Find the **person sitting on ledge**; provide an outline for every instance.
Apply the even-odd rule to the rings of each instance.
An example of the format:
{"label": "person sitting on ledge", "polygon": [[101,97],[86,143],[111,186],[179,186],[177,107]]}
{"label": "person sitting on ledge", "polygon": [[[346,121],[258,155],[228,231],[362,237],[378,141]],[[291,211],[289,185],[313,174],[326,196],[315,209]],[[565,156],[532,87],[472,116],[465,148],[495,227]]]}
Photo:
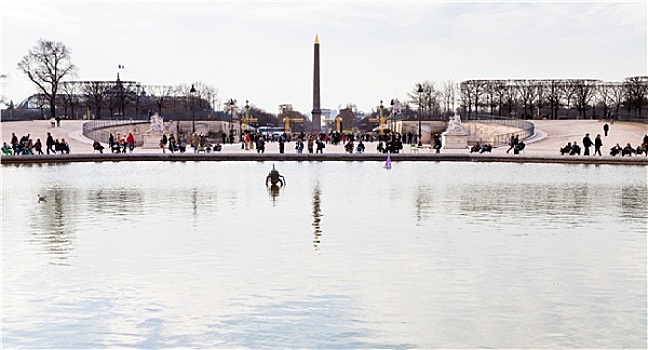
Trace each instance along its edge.
{"label": "person sitting on ledge", "polygon": [[95,140],[93,144],[93,150],[98,151],[102,154],[103,152],[104,146],[99,143],[99,141]]}
{"label": "person sitting on ledge", "polygon": [[60,142],[57,144],[56,149],[58,151],[64,152],[67,154],[68,154],[70,153],[70,149],[69,145],[65,139],[63,137]]}
{"label": "person sitting on ledge", "polygon": [[621,155],[623,156],[627,155],[631,157],[633,152],[634,154],[635,150],[630,144],[631,143],[627,143],[627,144],[621,151]]}
{"label": "person sitting on ledge", "polygon": [[576,141],[574,141],[572,145],[572,148],[570,152],[569,151],[569,155],[580,155],[581,153],[581,149],[579,145],[578,145]]}
{"label": "person sitting on ledge", "polygon": [[13,152],[11,147],[5,142],[4,141],[2,148],[2,154],[5,155],[13,155]]}
{"label": "person sitting on ledge", "polygon": [[477,152],[482,153],[484,152],[481,152],[482,148],[479,143],[477,143],[470,148],[470,153]]}
{"label": "person sitting on ledge", "polygon": [[615,146],[610,149],[610,155],[613,156],[619,155],[621,153],[622,149],[618,143]]}
{"label": "person sitting on ledge", "polygon": [[24,143],[19,142],[15,145],[14,149],[14,153],[15,155],[18,154],[22,155],[26,154],[26,148]]}
{"label": "person sitting on ledge", "polygon": [[519,154],[519,152],[524,150],[526,145],[525,144],[523,141],[524,140],[519,140],[519,141],[514,147],[514,154]]}
{"label": "person sitting on ledge", "polygon": [[480,155],[482,153],[489,152],[489,154],[492,150],[492,145],[488,144],[483,144],[480,151]]}
{"label": "person sitting on ledge", "polygon": [[637,148],[635,151],[635,153],[638,155],[642,155],[640,154],[645,153],[646,156],[648,156],[648,143],[645,143],[637,147]]}
{"label": "person sitting on ledge", "polygon": [[27,142],[25,146],[25,154],[33,155],[33,149],[34,147],[32,139],[30,137]]}
{"label": "person sitting on ledge", "polygon": [[215,152],[219,152],[223,149],[222,148],[221,144],[217,142],[213,147],[213,149]]}
{"label": "person sitting on ledge", "polygon": [[345,147],[345,151],[349,153],[353,153],[354,147],[353,141],[349,140],[347,144],[343,147]]}
{"label": "person sitting on ledge", "polygon": [[111,153],[121,153],[121,148],[118,142],[113,142],[111,148]]}
{"label": "person sitting on ledge", "polygon": [[361,140],[360,140],[358,145],[357,146],[357,153],[364,153],[365,149],[365,146]]}
{"label": "person sitting on ledge", "polygon": [[385,153],[386,151],[384,147],[384,145],[382,141],[380,141],[377,147],[377,152],[380,153]]}
{"label": "person sitting on ledge", "polygon": [[571,152],[572,148],[571,142],[568,142],[566,146],[560,149],[560,151],[561,155],[568,154]]}

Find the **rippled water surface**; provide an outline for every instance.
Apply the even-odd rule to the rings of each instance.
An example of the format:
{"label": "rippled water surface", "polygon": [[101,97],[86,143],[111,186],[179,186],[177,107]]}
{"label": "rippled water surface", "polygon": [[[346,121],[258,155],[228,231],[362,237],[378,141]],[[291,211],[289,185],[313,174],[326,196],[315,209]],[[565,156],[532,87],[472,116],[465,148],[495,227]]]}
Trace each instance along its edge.
{"label": "rippled water surface", "polygon": [[[646,348],[647,167],[500,163],[395,163],[391,171],[371,162],[274,162],[288,184],[277,192],[269,191],[263,182],[273,163],[255,162],[123,163],[2,166],[2,347],[7,348],[203,347],[220,348]],[[47,201],[38,203],[37,194],[47,195]]]}

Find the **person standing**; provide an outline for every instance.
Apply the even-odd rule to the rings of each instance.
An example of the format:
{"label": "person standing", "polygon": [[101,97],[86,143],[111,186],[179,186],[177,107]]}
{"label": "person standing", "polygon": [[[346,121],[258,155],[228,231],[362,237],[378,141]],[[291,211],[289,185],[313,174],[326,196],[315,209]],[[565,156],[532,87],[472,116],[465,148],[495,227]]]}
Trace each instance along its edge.
{"label": "person standing", "polygon": [[62,138],[59,144],[60,150],[61,148],[61,153],[63,153],[70,154],[70,148],[68,142],[63,138]]}
{"label": "person standing", "polygon": [[518,140],[517,135],[513,135],[513,133],[510,138],[509,149],[507,149],[506,153],[509,153],[510,150],[515,149],[515,147],[517,144]]}
{"label": "person standing", "polygon": [[265,141],[263,136],[259,135],[258,139],[257,137],[256,145],[257,153],[264,153],[265,149]]}
{"label": "person standing", "polygon": [[251,137],[249,132],[245,131],[245,132],[242,139],[243,142],[241,150],[242,149],[247,150],[251,149],[250,144],[251,146]]}
{"label": "person standing", "polygon": [[132,153],[135,147],[135,139],[133,134],[131,133],[129,133],[126,139],[126,141],[128,145],[130,153]]}
{"label": "person standing", "polygon": [[160,144],[159,145],[163,152],[164,153],[166,153],[166,145],[168,140],[166,135],[164,134],[163,134],[160,140]]}
{"label": "person standing", "polygon": [[37,154],[39,155],[43,155],[42,147],[42,143],[40,139],[39,137],[34,145],[34,148]]}
{"label": "person standing", "polygon": [[587,132],[582,140],[582,142],[584,149],[584,156],[589,156],[590,154],[589,149],[593,144],[593,143],[589,135],[591,135],[588,133]]}
{"label": "person standing", "polygon": [[175,152],[176,148],[176,142],[175,138],[173,134],[170,134],[168,138],[168,147],[170,151],[173,154]]}
{"label": "person standing", "polygon": [[49,156],[51,150],[53,154],[56,154],[56,151],[54,147],[55,144],[54,139],[50,132],[47,132],[46,145],[46,151]]}
{"label": "person standing", "polygon": [[284,153],[285,147],[285,139],[283,135],[282,134],[279,138],[279,153],[282,154]]}
{"label": "person standing", "polygon": [[312,154],[314,150],[314,139],[312,135],[309,135],[307,142],[307,145],[308,153]]}
{"label": "person standing", "polygon": [[15,133],[13,131],[10,143],[14,151],[18,143],[18,139]]}
{"label": "person standing", "polygon": [[604,133],[607,138],[609,130],[609,126],[606,122],[606,124],[604,124],[603,129]]}
{"label": "person standing", "polygon": [[198,153],[199,149],[200,139],[197,133],[193,133],[191,137],[190,143],[194,153]]}
{"label": "person standing", "polygon": [[322,154],[325,147],[325,143],[319,138],[318,137],[316,144],[316,153],[318,153]]}
{"label": "person standing", "polygon": [[601,148],[603,145],[601,137],[600,133],[599,135],[598,133],[594,141],[594,146],[595,150],[594,151],[594,155],[599,154],[599,156],[602,156],[601,152]]}
{"label": "person standing", "polygon": [[[440,149],[442,148],[442,142],[440,137],[439,134],[435,134],[433,138],[433,142],[434,146],[433,146],[436,151],[435,153],[440,153]],[[508,151],[507,152],[508,154]]]}

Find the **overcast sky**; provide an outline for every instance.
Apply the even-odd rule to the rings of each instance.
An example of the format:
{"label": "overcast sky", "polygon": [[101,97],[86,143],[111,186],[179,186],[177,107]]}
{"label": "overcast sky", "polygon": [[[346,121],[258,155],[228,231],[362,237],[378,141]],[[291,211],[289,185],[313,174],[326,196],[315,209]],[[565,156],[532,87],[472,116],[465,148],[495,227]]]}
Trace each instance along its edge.
{"label": "overcast sky", "polygon": [[119,64],[124,65],[120,78],[148,84],[172,85],[202,81],[218,90],[220,103],[231,98],[277,114],[279,104],[288,103],[303,114],[312,110],[313,47],[315,35],[320,35],[321,107],[334,109],[352,103],[367,112],[375,109],[381,99],[387,104],[393,98],[405,100],[417,82],[432,81],[440,87],[447,80],[494,79],[584,78],[618,81],[630,76],[647,75],[647,29],[648,7],[645,1],[629,2],[360,2],[239,2],[113,1],[107,2],[75,1],[60,2],[48,1],[4,0],[0,6],[2,21],[1,73],[9,76],[2,83],[2,95],[17,103],[37,90],[17,68],[17,63],[40,38],[61,42],[72,49],[72,61],[78,68],[77,80],[114,80]]}

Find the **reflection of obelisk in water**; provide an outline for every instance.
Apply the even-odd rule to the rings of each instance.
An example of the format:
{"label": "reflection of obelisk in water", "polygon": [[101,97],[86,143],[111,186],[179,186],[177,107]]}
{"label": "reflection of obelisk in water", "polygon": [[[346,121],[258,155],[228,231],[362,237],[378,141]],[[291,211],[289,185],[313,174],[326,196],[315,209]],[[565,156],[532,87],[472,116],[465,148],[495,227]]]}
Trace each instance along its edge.
{"label": "reflection of obelisk in water", "polygon": [[318,134],[321,130],[321,116],[322,112],[320,106],[320,87],[319,54],[319,39],[317,34],[316,34],[314,46],[314,65],[313,88],[313,109],[311,113],[312,115],[312,132],[317,132]]}
{"label": "reflection of obelisk in water", "polygon": [[319,181],[315,186],[313,193],[313,217],[314,237],[313,241],[315,249],[319,249],[321,242],[321,237],[322,233],[321,226],[321,219],[322,215],[321,210],[321,191],[319,185]]}

